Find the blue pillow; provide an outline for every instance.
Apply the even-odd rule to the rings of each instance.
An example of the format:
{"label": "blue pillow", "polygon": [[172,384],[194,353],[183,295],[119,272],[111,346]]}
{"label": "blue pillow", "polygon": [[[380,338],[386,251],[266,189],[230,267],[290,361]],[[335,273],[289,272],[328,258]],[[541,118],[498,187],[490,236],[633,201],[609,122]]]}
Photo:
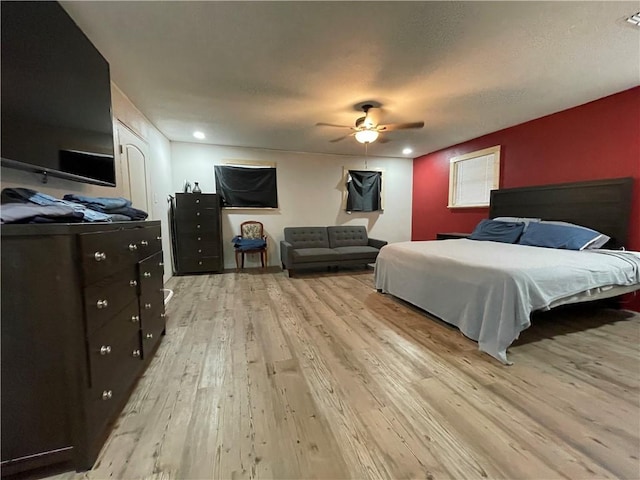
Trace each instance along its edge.
{"label": "blue pillow", "polygon": [[529,223],[534,222],[540,222],[541,220],[540,218],[520,217],[495,217],[497,218],[493,218],[493,220],[505,222],[509,222],[524,223],[524,227],[523,232],[527,229]]}
{"label": "blue pillow", "polygon": [[508,222],[484,219],[479,223],[471,234],[470,239],[484,241],[493,241],[507,243],[515,243],[521,235],[524,229],[524,223],[516,222]]}
{"label": "blue pillow", "polygon": [[542,222],[538,223],[530,223],[527,229],[519,240],[520,245],[538,246],[543,247],[574,250],[582,250],[589,247],[595,242],[600,240],[603,236],[600,232],[584,227],[576,225],[557,223],[549,223]]}

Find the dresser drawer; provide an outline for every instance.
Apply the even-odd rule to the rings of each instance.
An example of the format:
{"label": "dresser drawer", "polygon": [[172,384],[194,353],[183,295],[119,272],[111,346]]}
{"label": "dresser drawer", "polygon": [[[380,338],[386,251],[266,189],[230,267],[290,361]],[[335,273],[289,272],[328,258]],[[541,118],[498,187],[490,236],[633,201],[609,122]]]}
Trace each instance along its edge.
{"label": "dresser drawer", "polygon": [[165,313],[162,305],[162,308],[150,310],[142,313],[142,346],[143,358],[146,362],[150,360],[154,351],[162,336],[162,333],[166,327]]}
{"label": "dresser drawer", "polygon": [[162,284],[158,285],[154,282],[148,282],[142,290],[139,298],[141,315],[144,315],[148,311],[154,311],[159,308],[164,306],[164,293],[162,290]]}
{"label": "dresser drawer", "polygon": [[195,220],[189,219],[176,222],[176,226],[180,236],[185,234],[190,235],[204,235],[217,236],[219,233],[219,226],[218,219],[206,218]]}
{"label": "dresser drawer", "polygon": [[137,230],[136,241],[138,257],[136,257],[140,260],[144,259],[158,252],[162,251],[162,243],[161,226],[154,226],[139,229]]}
{"label": "dresser drawer", "polygon": [[222,259],[218,256],[212,256],[210,257],[180,257],[178,260],[178,265],[181,272],[195,273],[206,272],[217,272],[222,271]]}
{"label": "dresser drawer", "polygon": [[[220,246],[217,242],[209,240],[207,237],[197,236],[190,237],[181,239],[180,240],[177,247],[177,252],[180,257],[195,257],[220,256]],[[199,238],[202,240],[197,240]]]}
{"label": "dresser drawer", "polygon": [[126,376],[125,369],[130,369],[128,358],[140,357],[140,347],[139,336],[140,323],[137,303],[134,299],[126,308],[88,338],[88,352],[90,368],[90,385],[103,384],[114,377]]}
{"label": "dresser drawer", "polygon": [[178,210],[191,210],[197,207],[219,208],[219,197],[214,194],[182,194],[178,193],[176,196],[176,205]]}
{"label": "dresser drawer", "polygon": [[122,342],[123,347],[117,361],[112,362],[113,375],[100,375],[85,394],[85,401],[89,444],[103,434],[108,425],[116,418],[125,402],[144,364],[141,357],[139,332],[136,332]]}
{"label": "dresser drawer", "polygon": [[176,221],[179,223],[196,223],[201,222],[218,223],[219,214],[219,210],[216,208],[197,207],[189,210],[185,209],[176,211]]}
{"label": "dresser drawer", "polygon": [[84,297],[87,331],[90,334],[95,331],[118,313],[126,306],[135,300],[138,294],[138,276],[134,265],[129,265],[122,271],[116,274],[101,280],[89,286],[84,288]]}
{"label": "dresser drawer", "polygon": [[130,229],[105,232],[79,234],[81,262],[84,284],[89,285],[101,279],[109,276],[128,266],[135,264],[139,260],[138,244],[144,229]]}
{"label": "dresser drawer", "polygon": [[138,263],[140,290],[141,297],[142,296],[149,292],[156,291],[161,291],[163,287],[163,275],[164,271],[163,254],[161,251]]}

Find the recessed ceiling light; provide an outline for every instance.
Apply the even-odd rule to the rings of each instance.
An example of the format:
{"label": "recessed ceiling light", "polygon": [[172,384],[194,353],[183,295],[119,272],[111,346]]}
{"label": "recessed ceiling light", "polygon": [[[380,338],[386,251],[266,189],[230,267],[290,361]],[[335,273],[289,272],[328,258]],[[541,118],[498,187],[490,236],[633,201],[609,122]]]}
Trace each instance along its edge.
{"label": "recessed ceiling light", "polygon": [[626,21],[637,26],[640,26],[640,12],[637,13],[627,18]]}
{"label": "recessed ceiling light", "polygon": [[413,152],[413,150],[412,149],[407,147],[408,148],[404,148],[402,151],[403,154],[409,154]]}
{"label": "recessed ceiling light", "polygon": [[194,137],[201,140],[206,138],[204,133],[199,131],[195,131],[193,134]]}

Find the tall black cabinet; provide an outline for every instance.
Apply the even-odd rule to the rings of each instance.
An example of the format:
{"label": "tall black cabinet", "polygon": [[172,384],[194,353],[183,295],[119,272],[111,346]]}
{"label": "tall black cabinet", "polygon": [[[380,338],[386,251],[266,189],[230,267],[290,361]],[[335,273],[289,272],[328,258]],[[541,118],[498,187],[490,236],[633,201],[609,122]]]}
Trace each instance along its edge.
{"label": "tall black cabinet", "polygon": [[172,242],[174,257],[174,270],[176,274],[215,272],[222,272],[224,267],[222,242],[220,197],[216,194],[190,193],[177,193],[172,204]]}

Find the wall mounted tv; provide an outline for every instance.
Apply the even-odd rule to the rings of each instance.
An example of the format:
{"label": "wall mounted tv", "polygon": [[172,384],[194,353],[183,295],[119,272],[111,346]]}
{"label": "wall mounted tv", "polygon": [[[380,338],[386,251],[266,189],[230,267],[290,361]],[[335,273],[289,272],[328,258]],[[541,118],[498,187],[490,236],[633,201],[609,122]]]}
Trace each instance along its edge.
{"label": "wall mounted tv", "polygon": [[1,1],[1,154],[3,166],[21,169],[93,184],[115,186],[115,172],[109,64],[93,45],[58,2],[40,1]]}

